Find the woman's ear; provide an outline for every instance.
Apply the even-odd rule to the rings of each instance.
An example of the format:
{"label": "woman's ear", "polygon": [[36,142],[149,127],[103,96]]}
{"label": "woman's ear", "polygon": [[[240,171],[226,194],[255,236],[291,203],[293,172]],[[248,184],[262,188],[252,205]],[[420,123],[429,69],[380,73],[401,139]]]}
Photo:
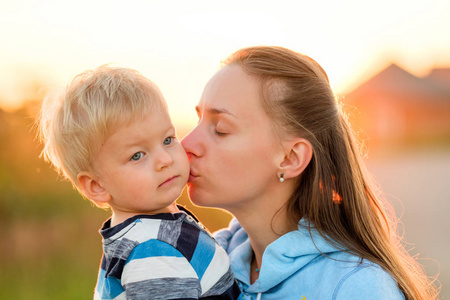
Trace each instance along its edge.
{"label": "woman's ear", "polygon": [[108,203],[111,199],[111,195],[100,185],[98,181],[91,173],[87,172],[82,172],[77,175],[77,179],[80,187],[86,196],[91,200],[95,202],[100,204],[104,204]]}
{"label": "woman's ear", "polygon": [[284,179],[294,178],[300,175],[308,165],[310,163],[313,153],[313,149],[311,143],[307,140],[303,138],[296,138],[288,141],[284,143],[285,155],[283,160],[280,165],[280,171],[284,173]]}

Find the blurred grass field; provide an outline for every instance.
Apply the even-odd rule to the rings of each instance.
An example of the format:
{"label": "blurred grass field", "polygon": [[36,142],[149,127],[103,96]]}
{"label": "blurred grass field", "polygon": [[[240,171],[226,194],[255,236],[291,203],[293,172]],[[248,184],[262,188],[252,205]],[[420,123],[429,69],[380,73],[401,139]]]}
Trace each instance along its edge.
{"label": "blurred grass field", "polygon": [[[0,249],[0,299],[28,300],[79,299],[92,299],[102,252],[101,238],[98,231],[102,224],[109,216],[109,212],[95,207],[89,201],[82,198],[72,187],[70,183],[61,179],[48,163],[38,157],[42,147],[37,141],[32,127],[36,105],[29,105],[25,108],[11,113],[0,110],[0,231],[2,238]],[[407,245],[413,255],[419,254],[428,275],[434,276],[440,273],[439,278],[442,288],[441,299],[445,299],[450,278],[450,261],[446,253],[450,243],[445,231],[450,225],[447,215],[450,201],[447,191],[450,181],[450,155],[448,143],[437,152],[431,150],[407,152],[397,151],[370,161],[369,168],[374,174],[391,201],[406,233]],[[189,202],[185,190],[178,202],[192,210],[211,232],[228,225],[231,216],[225,211],[195,207]]]}

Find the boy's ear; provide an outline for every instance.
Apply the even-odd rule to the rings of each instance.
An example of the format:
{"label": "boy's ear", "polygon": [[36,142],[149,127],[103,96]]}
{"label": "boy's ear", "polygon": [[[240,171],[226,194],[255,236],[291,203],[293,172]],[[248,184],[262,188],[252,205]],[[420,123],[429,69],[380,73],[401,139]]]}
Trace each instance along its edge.
{"label": "boy's ear", "polygon": [[82,172],[77,175],[77,179],[80,187],[88,198],[93,201],[100,204],[104,204],[108,203],[111,199],[111,195],[103,188],[91,173],[87,172]]}
{"label": "boy's ear", "polygon": [[288,141],[284,143],[285,154],[284,159],[280,164],[280,169],[284,174],[284,179],[294,178],[300,175],[308,165],[310,163],[313,153],[313,149],[311,143],[307,140],[303,138],[296,138]]}

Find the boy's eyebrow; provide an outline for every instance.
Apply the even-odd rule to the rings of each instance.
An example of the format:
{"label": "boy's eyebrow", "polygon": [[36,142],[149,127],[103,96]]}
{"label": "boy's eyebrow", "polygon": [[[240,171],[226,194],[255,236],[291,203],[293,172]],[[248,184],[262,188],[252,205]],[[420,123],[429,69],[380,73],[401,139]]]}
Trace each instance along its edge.
{"label": "boy's eyebrow", "polygon": [[[134,138],[129,141],[125,142],[123,145],[124,148],[130,148],[135,146],[139,146],[146,142],[147,141],[147,137],[138,136],[136,137],[132,137]],[[172,134],[172,130],[175,134],[175,127],[171,125],[172,126],[168,126],[165,131],[163,131],[161,132],[165,134],[164,135]],[[152,139],[154,138],[156,137],[152,137]]]}
{"label": "boy's eyebrow", "polygon": [[[227,114],[236,118],[236,116],[232,113],[226,109],[222,108],[206,108],[204,109],[207,113],[215,115],[222,114]],[[196,113],[200,113],[201,110],[199,106],[196,106],[195,109],[198,112]]]}
{"label": "boy's eyebrow", "polygon": [[135,146],[139,146],[141,143],[142,145],[143,139],[136,139],[130,142],[124,143],[123,146],[125,149],[130,148]]}

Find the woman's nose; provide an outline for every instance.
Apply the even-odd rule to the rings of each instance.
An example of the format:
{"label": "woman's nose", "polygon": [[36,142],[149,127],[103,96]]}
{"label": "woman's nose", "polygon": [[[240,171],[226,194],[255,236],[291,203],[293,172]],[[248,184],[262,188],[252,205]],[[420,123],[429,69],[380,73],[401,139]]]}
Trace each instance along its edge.
{"label": "woman's nose", "polygon": [[192,156],[196,156],[197,157],[202,155],[200,140],[198,139],[199,133],[199,131],[198,124],[194,129],[181,140],[181,143],[185,150],[190,160]]}

